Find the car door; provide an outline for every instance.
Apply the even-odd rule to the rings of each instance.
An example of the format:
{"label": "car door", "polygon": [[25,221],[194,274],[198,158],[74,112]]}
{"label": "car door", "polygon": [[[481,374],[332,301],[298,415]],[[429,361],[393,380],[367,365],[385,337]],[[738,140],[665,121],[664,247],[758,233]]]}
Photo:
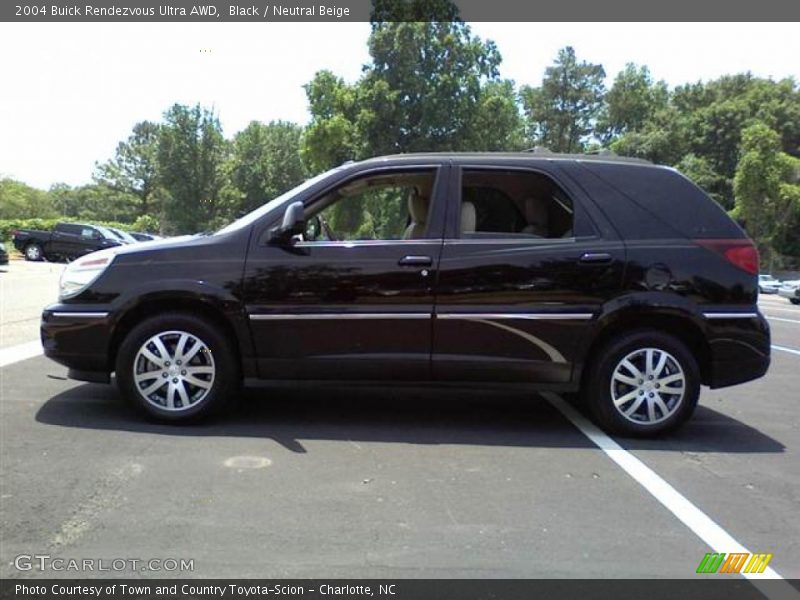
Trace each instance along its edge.
{"label": "car door", "polygon": [[244,294],[261,378],[274,379],[429,380],[430,372],[433,287],[442,244],[444,221],[443,205],[446,165],[430,165],[375,168],[342,175],[336,182],[304,202],[307,221],[306,233],[288,244],[270,242],[268,232],[278,221],[254,233],[245,269]]}
{"label": "car door", "polygon": [[80,237],[83,226],[76,224],[65,223],[56,225],[51,236],[48,252],[57,255],[70,257],[75,255],[80,245]]}
{"label": "car door", "polygon": [[446,380],[563,383],[570,381],[578,340],[586,334],[601,304],[620,289],[625,251],[612,230],[598,228],[581,201],[580,191],[554,172],[503,166],[467,165],[454,172],[452,217],[440,260],[434,326],[433,377]]}

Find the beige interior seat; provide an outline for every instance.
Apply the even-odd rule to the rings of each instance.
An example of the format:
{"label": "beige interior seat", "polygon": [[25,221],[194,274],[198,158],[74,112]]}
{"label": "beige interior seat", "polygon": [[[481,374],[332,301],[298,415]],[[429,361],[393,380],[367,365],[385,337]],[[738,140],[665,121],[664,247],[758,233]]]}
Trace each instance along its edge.
{"label": "beige interior seat", "polygon": [[524,233],[538,236],[539,237],[549,237],[549,216],[547,204],[534,197],[528,197],[524,202],[525,217],[528,224],[521,232]]}
{"label": "beige interior seat", "polygon": [[403,239],[416,239],[424,237],[427,227],[427,218],[429,210],[429,199],[421,195],[417,189],[414,189],[409,196],[408,201],[408,208],[411,220],[403,235]]}
{"label": "beige interior seat", "polygon": [[469,201],[465,201],[461,203],[460,226],[460,230],[462,234],[467,233],[475,233],[476,227],[477,215],[475,205]]}

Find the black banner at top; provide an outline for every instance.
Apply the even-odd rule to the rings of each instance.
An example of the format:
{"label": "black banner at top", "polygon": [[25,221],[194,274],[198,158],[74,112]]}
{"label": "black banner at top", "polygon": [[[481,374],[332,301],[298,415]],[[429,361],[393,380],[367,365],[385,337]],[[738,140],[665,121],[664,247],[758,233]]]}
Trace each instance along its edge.
{"label": "black banner at top", "polygon": [[[379,19],[392,21],[447,20],[455,17],[468,22],[529,22],[580,21],[607,22],[668,21],[683,22],[752,21],[800,21],[800,3],[796,0],[669,0],[569,0],[561,3],[548,0],[453,0],[458,9],[457,15],[443,3],[433,0],[377,0]],[[178,0],[4,0],[0,4],[0,21],[53,22],[347,22],[371,21],[375,14],[374,0],[290,0],[286,2],[231,0],[213,0],[194,3]]]}

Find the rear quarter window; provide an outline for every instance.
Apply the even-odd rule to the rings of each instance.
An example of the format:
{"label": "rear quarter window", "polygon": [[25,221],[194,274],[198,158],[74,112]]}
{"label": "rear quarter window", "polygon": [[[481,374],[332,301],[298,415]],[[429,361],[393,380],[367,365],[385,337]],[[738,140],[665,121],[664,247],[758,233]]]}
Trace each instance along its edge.
{"label": "rear quarter window", "polygon": [[[583,161],[582,165],[639,208],[658,220],[663,234],[652,237],[672,237],[669,232],[676,232],[688,238],[744,238],[744,232],[725,212],[721,207],[696,185],[678,172],[668,168],[636,165],[621,165]],[[632,219],[614,215],[618,207],[610,206],[615,200],[607,197],[602,207],[617,224],[622,222],[635,231],[625,231],[625,237],[642,237],[635,235],[636,222],[630,223]],[[653,233],[652,222],[645,228]],[[642,214],[641,225],[648,219]],[[617,204],[624,204],[624,201],[616,200]]]}

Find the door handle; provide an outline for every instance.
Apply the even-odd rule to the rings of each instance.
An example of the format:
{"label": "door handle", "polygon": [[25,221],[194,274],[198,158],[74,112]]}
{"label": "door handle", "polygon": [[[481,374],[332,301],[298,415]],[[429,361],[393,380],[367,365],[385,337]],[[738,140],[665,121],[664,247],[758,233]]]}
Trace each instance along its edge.
{"label": "door handle", "polygon": [[579,258],[580,263],[585,264],[601,264],[610,263],[612,259],[611,255],[607,253],[585,253]]}
{"label": "door handle", "polygon": [[410,266],[414,267],[425,266],[431,266],[433,262],[431,256],[418,256],[410,255],[404,257],[399,260],[398,265],[401,266]]}

